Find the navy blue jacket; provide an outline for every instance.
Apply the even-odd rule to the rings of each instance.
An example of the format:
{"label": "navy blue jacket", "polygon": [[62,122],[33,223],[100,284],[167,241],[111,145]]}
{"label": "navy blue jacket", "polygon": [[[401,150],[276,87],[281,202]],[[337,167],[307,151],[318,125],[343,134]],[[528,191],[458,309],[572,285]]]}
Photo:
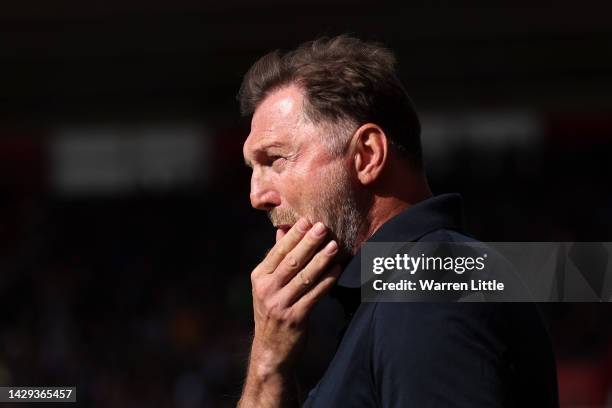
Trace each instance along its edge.
{"label": "navy blue jacket", "polygon": [[[342,305],[346,319],[340,342],[327,369],[315,388],[311,390],[304,406],[315,408],[347,407],[473,407],[558,407],[555,363],[549,339],[536,305],[525,303],[360,303],[360,253],[346,267],[331,295]],[[473,240],[462,234],[462,201],[459,195],[447,194],[428,199],[408,209],[385,223],[369,241],[374,242],[449,241],[461,242]]]}

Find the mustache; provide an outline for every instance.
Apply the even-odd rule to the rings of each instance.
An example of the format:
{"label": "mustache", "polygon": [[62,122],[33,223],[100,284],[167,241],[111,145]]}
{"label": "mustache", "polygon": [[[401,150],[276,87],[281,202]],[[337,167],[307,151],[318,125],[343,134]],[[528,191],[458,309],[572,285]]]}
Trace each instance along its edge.
{"label": "mustache", "polygon": [[293,225],[298,221],[300,217],[297,213],[290,209],[282,209],[276,208],[267,212],[267,215],[271,222],[274,226],[281,225]]}

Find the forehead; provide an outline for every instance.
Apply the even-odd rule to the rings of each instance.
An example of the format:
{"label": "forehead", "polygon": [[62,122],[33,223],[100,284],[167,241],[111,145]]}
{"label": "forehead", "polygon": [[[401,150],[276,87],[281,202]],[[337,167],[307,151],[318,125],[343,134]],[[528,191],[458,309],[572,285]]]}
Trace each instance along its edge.
{"label": "forehead", "polygon": [[302,91],[296,86],[292,85],[274,91],[263,100],[254,113],[251,123],[251,131],[244,144],[245,155],[249,152],[271,146],[298,144],[300,138],[314,132],[314,128],[304,119],[302,110],[303,98]]}

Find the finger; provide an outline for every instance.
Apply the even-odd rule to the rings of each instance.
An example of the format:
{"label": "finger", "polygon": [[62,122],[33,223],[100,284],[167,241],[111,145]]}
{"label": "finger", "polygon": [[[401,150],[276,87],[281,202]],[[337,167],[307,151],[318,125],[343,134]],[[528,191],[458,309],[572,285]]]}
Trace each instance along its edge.
{"label": "finger", "polygon": [[310,222],[304,218],[300,218],[292,227],[273,247],[256,269],[257,274],[274,272],[280,263],[285,257],[301,240],[311,227]]}
{"label": "finger", "polygon": [[291,279],[292,280],[280,290],[279,294],[282,304],[286,305],[290,305],[296,302],[303,293],[311,289],[329,267],[338,251],[338,244],[334,241],[330,241],[327,245],[312,258],[310,262]]}
{"label": "finger", "polygon": [[278,287],[284,286],[309,262],[317,250],[321,245],[327,233],[327,228],[319,222],[314,225],[302,239],[284,258],[280,264],[276,269],[275,274],[278,283]]}
{"label": "finger", "polygon": [[338,264],[332,268],[330,272],[322,276],[319,281],[316,282],[313,287],[309,290],[293,304],[292,308],[298,319],[304,319],[317,302],[332,288],[338,279],[342,272],[342,269]]}
{"label": "finger", "polygon": [[276,232],[276,242],[277,242],[285,236],[286,234],[283,229],[278,228]]}

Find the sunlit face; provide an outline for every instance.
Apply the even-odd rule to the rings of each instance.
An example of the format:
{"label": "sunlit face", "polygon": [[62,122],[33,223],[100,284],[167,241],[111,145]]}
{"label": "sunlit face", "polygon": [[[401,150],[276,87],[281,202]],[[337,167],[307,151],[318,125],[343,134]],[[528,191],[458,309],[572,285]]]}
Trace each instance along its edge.
{"label": "sunlit face", "polygon": [[288,86],[273,92],[263,100],[254,113],[251,124],[251,131],[243,147],[244,160],[253,169],[250,196],[252,206],[257,209],[266,210],[275,227],[287,231],[302,215],[312,222],[322,221],[331,231],[332,237],[338,240],[339,245],[345,254],[351,253],[363,218],[355,188],[352,184],[346,157],[332,155],[323,141],[326,136],[325,127],[314,124],[302,115],[303,97],[301,90],[295,86]]}

